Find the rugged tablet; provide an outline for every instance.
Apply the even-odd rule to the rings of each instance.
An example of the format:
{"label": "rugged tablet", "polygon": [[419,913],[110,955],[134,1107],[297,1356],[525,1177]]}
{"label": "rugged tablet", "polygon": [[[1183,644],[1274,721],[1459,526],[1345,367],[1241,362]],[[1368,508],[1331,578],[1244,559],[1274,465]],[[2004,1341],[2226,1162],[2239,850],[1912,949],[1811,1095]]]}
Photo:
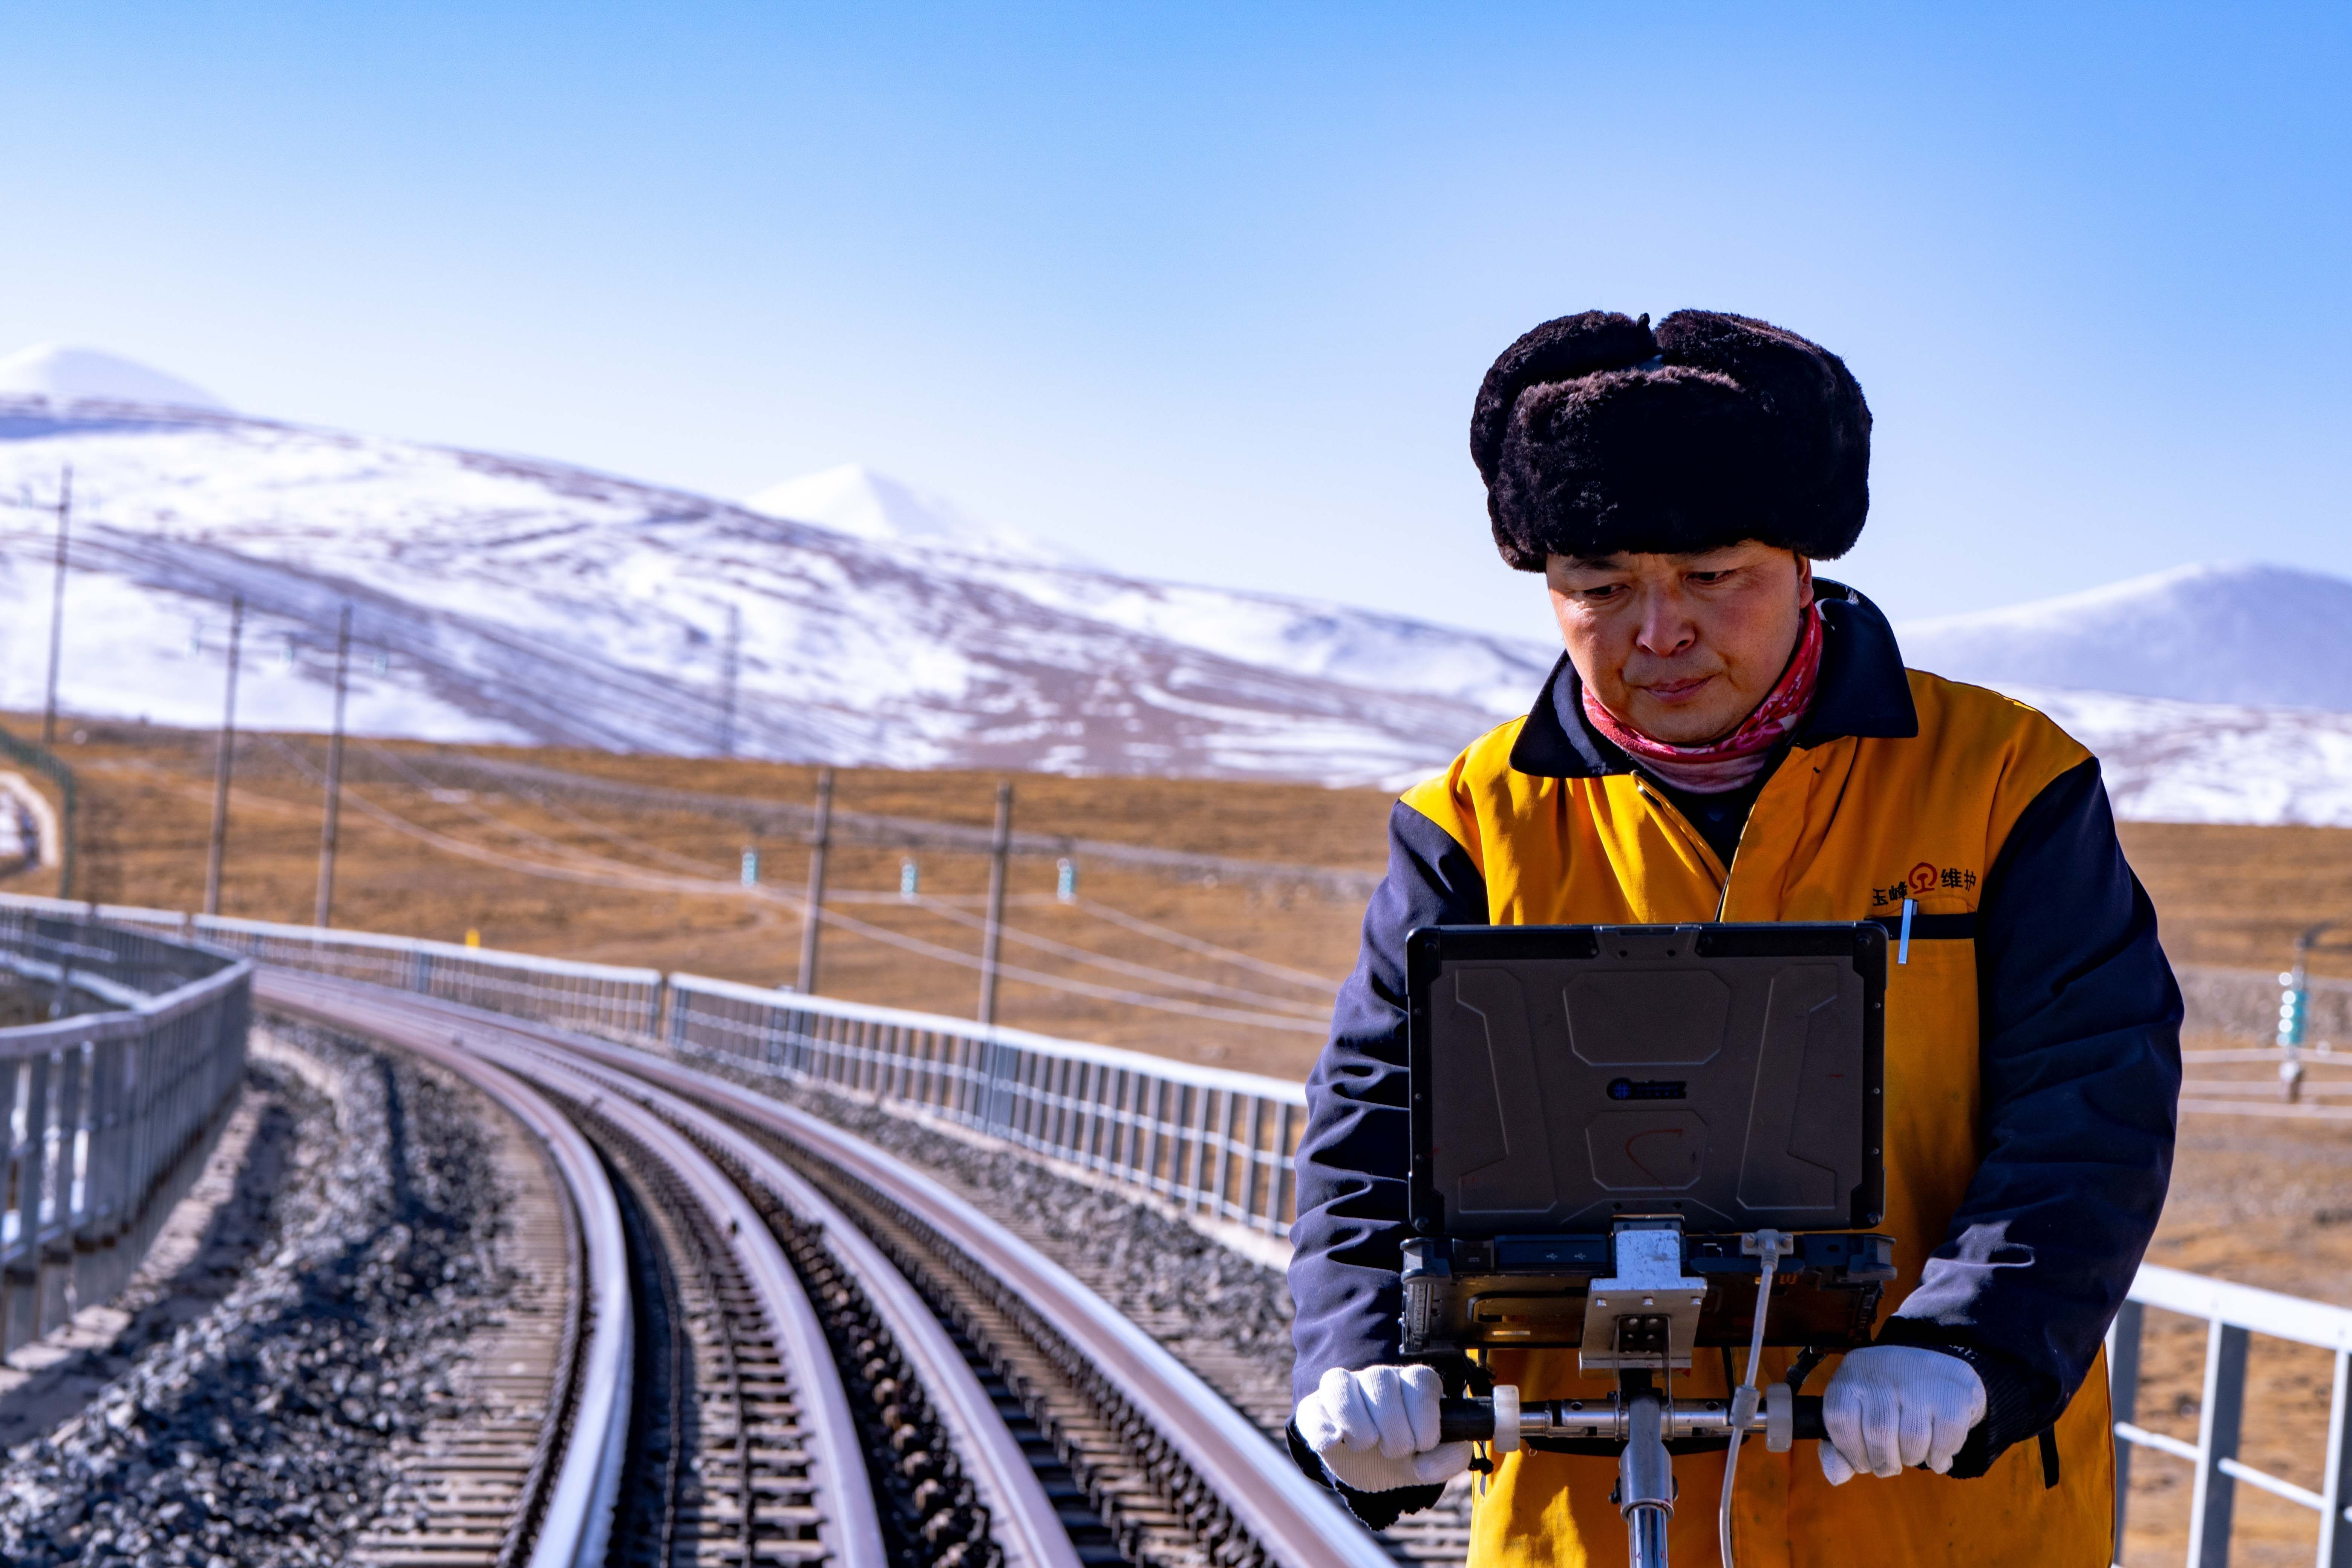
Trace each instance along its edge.
{"label": "rugged tablet", "polygon": [[[1421,1356],[1502,1345],[1578,1345],[1586,1367],[1686,1365],[1691,1346],[1748,1342],[1759,1262],[1746,1237],[1779,1231],[1793,1245],[1776,1279],[1769,1342],[1836,1348],[1867,1340],[1882,1284],[1894,1277],[1892,1239],[1862,1232],[1881,1219],[1885,931],[1865,923],[1422,928],[1408,938],[1412,1155],[1404,1351]],[[1638,1251],[1645,1258],[1638,1287],[1619,1260]],[[1613,1281],[1627,1300],[1601,1308]]]}

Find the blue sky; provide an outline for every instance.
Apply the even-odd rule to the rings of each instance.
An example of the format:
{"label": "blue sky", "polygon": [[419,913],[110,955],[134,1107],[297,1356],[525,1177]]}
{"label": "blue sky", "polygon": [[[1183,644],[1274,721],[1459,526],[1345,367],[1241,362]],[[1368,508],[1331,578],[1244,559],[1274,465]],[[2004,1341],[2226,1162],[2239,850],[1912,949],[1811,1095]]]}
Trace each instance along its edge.
{"label": "blue sky", "polygon": [[122,5],[0,7],[0,351],[48,339],[112,349],[210,387],[248,412],[552,458],[729,495],[837,461],[862,460],[1128,570],[1350,600],[1510,632],[1543,631],[1538,590],[1495,562],[1464,437],[1472,392],[1493,354],[1536,321],[1575,309],[1728,308],[1781,321],[1846,355],[1878,416],[1873,523],[1840,573],[1905,616],[1994,606],[2199,559],[2263,559],[2352,574],[2352,12],[2341,6],[803,6],[780,4]]}

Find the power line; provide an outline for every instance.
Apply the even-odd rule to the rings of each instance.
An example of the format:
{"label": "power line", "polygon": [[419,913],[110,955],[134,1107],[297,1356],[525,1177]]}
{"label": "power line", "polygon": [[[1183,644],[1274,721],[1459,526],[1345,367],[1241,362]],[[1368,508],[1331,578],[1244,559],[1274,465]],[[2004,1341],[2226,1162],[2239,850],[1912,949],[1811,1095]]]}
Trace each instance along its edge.
{"label": "power line", "polygon": [[722,757],[732,757],[736,754],[740,627],[740,606],[730,602],[728,606],[728,626],[723,653],[722,678],[722,709],[719,752]]}
{"label": "power line", "polygon": [[1328,1012],[1310,1004],[1196,979],[1101,953],[1003,924],[1001,920],[992,928],[988,922],[935,899],[919,899],[915,901],[954,923],[995,933],[1017,944],[1094,967],[1202,994],[1251,1003],[1274,1009],[1293,1009],[1319,1018]]}
{"label": "power line", "polygon": [[816,823],[810,838],[811,851],[797,988],[804,994],[815,994],[818,955],[827,855],[829,847],[835,775],[831,767],[821,770],[817,782]]}
{"label": "power line", "polygon": [[[342,792],[355,808],[398,834],[467,859],[525,874],[584,885],[716,895],[751,896],[799,916],[798,901],[767,887],[747,888],[713,879],[699,880],[636,873],[636,868],[604,861],[626,877],[584,866],[552,865],[510,855],[413,823],[345,785]],[[1205,1005],[1129,991],[1000,963],[999,976],[1047,989],[1177,1015],[1290,1032],[1323,1035],[1326,1026],[1299,1018]],[[908,952],[973,970],[982,965],[981,957],[866,922],[829,908],[819,912],[827,925]],[[273,734],[259,737],[280,752],[298,770],[315,782],[324,777],[313,763]],[[512,827],[491,817],[493,825]]]}
{"label": "power line", "polygon": [[1129,931],[1198,953],[1331,995],[1337,995],[1340,986],[1323,976],[1277,964],[1159,925],[1090,899],[1076,898],[1070,900],[1083,911]]}
{"label": "power line", "polygon": [[341,607],[339,619],[331,731],[324,797],[320,859],[313,923],[321,929],[330,926],[339,828],[339,810],[345,734],[346,701],[352,607],[348,601]]}
{"label": "power line", "polygon": [[227,652],[223,718],[216,760],[215,795],[203,912],[207,915],[218,915],[235,738],[235,716],[244,608],[243,596],[234,596],[231,602],[232,614]]}
{"label": "power line", "polygon": [[991,869],[981,972],[981,991],[978,1017],[982,1026],[992,1026],[995,1021],[1008,855],[1011,839],[1012,784],[1000,781],[996,793],[995,819],[991,857]]}
{"label": "power line", "polygon": [[43,747],[54,747],[61,658],[64,597],[68,573],[72,470],[68,464],[61,468],[58,500],[56,504],[57,524],[52,605],[42,737]]}

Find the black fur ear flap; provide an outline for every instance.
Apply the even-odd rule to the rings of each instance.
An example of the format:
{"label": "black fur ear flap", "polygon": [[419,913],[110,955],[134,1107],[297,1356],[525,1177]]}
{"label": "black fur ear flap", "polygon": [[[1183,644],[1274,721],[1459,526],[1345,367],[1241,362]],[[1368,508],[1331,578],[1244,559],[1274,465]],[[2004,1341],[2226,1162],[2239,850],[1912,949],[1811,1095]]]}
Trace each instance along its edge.
{"label": "black fur ear flap", "polygon": [[1637,321],[1616,312],[1590,310],[1548,321],[1519,337],[1494,363],[1484,379],[1475,405],[1471,430],[1471,452],[1485,482],[1493,485],[1511,414],[1522,392],[1532,385],[1573,381],[1600,371],[1627,368],[1658,354],[1646,312]]}

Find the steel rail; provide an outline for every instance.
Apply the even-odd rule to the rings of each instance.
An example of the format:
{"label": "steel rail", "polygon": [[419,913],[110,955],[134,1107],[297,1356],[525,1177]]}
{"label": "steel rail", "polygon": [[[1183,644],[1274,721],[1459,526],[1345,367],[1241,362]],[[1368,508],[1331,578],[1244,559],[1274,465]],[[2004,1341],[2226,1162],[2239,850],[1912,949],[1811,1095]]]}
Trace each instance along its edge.
{"label": "steel rail", "polygon": [[[467,1016],[466,1047],[504,1069],[595,1109],[669,1161],[710,1209],[747,1239],[756,1231],[797,1303],[797,1322],[776,1315],[793,1366],[822,1366],[829,1373],[822,1423],[847,1445],[829,1451],[857,1453],[856,1432],[820,1324],[781,1251],[739,1189],[687,1141],[690,1136],[720,1147],[801,1219],[821,1226],[825,1245],[866,1291],[947,1426],[960,1459],[990,1513],[992,1537],[1015,1568],[1082,1568],[1066,1531],[1018,1442],[954,1342],[906,1278],[845,1215],[769,1150],[711,1111],[629,1075],[562,1051],[505,1016]],[[883,1563],[873,1498],[861,1480],[856,1499],[837,1498],[827,1517],[853,1521],[846,1533],[857,1545],[838,1559],[855,1568]],[[346,992],[354,1005],[421,1013],[428,999],[376,991],[362,984],[305,978],[305,984]],[[433,1033],[446,1033],[452,1005],[434,1003]]]}
{"label": "steel rail", "polygon": [[1344,1510],[1333,1493],[1306,1478],[1246,1416],[1148,1333],[1042,1252],[937,1181],[830,1124],[751,1090],[632,1048],[582,1040],[562,1042],[563,1047],[599,1058],[636,1077],[716,1105],[815,1152],[910,1212],[1035,1307],[1168,1440],[1270,1560],[1287,1568],[1394,1568],[1385,1550]]}
{"label": "steel rail", "polygon": [[397,994],[341,985],[295,973],[264,968],[256,974],[255,995],[273,1008],[332,1028],[364,1035],[424,1058],[464,1079],[522,1123],[544,1145],[558,1173],[560,1196],[571,1206],[583,1247],[580,1284],[587,1294],[584,1331],[570,1354],[571,1387],[555,1390],[549,1420],[562,1447],[554,1465],[536,1467],[541,1490],[522,1502],[517,1523],[530,1535],[529,1568],[592,1568],[604,1563],[624,1465],[633,1361],[632,1312],[625,1239],[618,1205],[594,1150],[573,1122],[532,1088],[499,1067],[450,1045],[437,1020],[402,1016]]}
{"label": "steel rail", "polygon": [[[962,1352],[912,1284],[849,1217],[769,1149],[713,1111],[628,1073],[567,1056],[501,1021],[474,1038],[518,1074],[593,1084],[605,1094],[627,1097],[652,1113],[722,1149],[800,1219],[821,1227],[825,1246],[859,1284],[888,1328],[946,1427],[965,1472],[990,1511],[992,1537],[1015,1568],[1081,1568],[1080,1559],[1028,1459]],[[521,1037],[512,1047],[488,1043],[499,1036]]]}
{"label": "steel rail", "polygon": [[[744,1193],[677,1125],[612,1083],[560,1060],[491,1047],[490,1058],[506,1069],[594,1110],[667,1164],[725,1235],[783,1352],[817,1493],[824,1500],[818,1531],[834,1562],[845,1568],[890,1568],[847,1396],[817,1314],[779,1244]],[[486,1042],[478,1034],[466,1047],[478,1052]]]}
{"label": "steel rail", "polygon": [[1344,1509],[1333,1493],[1304,1476],[1242,1412],[1150,1335],[1042,1252],[938,1182],[849,1133],[753,1090],[641,1050],[432,998],[401,995],[396,1005],[445,1020],[527,1038],[570,1057],[595,1062],[734,1116],[807,1149],[887,1197],[964,1250],[972,1261],[1032,1304],[1163,1438],[1223,1504],[1270,1562],[1290,1568],[1393,1568],[1393,1559]]}

